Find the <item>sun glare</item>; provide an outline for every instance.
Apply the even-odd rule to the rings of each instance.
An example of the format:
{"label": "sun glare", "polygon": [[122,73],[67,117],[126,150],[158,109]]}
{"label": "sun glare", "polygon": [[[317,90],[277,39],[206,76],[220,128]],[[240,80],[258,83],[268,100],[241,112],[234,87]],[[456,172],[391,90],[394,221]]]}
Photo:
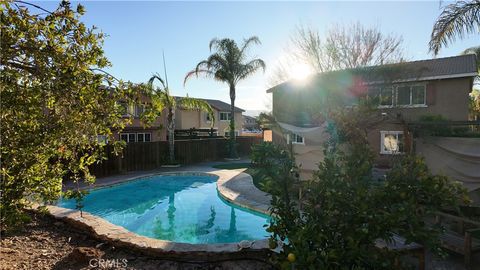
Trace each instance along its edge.
{"label": "sun glare", "polygon": [[306,64],[302,63],[299,63],[292,66],[289,71],[290,78],[294,79],[295,80],[303,80],[311,74],[313,73],[312,69]]}

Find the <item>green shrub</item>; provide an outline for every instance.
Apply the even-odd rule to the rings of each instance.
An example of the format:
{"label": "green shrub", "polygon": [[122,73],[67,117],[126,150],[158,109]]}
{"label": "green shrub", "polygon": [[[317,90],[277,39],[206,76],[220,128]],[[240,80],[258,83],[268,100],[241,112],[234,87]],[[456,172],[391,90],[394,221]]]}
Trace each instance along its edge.
{"label": "green shrub", "polygon": [[[51,13],[38,9],[26,2],[21,4],[10,1],[0,1],[1,61],[1,69],[0,76],[2,109],[0,113],[2,129],[0,141],[1,176],[0,230],[3,231],[20,228],[19,224],[27,220],[23,210],[33,202],[50,202],[56,200],[61,194],[63,180],[94,182],[94,176],[90,174],[88,167],[102,159],[105,143],[98,140],[97,135],[107,136],[112,142],[114,131],[122,130],[127,120],[122,118],[122,110],[117,101],[132,102],[135,94],[129,86],[100,71],[110,65],[102,51],[103,33],[87,27],[79,19],[85,12],[82,4],[73,9],[67,1],[62,1],[57,9]],[[120,150],[121,142],[113,142],[115,150]],[[20,7],[25,5],[29,8]]]}
{"label": "green shrub", "polygon": [[396,259],[401,255],[394,251],[376,248],[375,241],[381,239],[390,242],[394,233],[404,236],[408,242],[416,241],[435,251],[439,251],[438,238],[441,228],[427,226],[425,220],[433,213],[447,206],[451,207],[466,199],[466,191],[459,185],[442,176],[431,175],[422,159],[407,155],[392,170],[383,184],[373,184],[371,173],[374,156],[363,135],[363,129],[356,126],[354,121],[339,117],[337,121],[337,131],[332,133],[331,139],[325,145],[325,157],[312,179],[308,181],[303,197],[299,200],[294,200],[292,195],[295,178],[289,171],[295,166],[292,161],[284,163],[280,162],[282,155],[276,146],[266,145],[256,151],[256,161],[269,177],[272,192],[271,213],[275,216],[267,230],[272,233],[270,242],[272,247],[276,247],[276,240],[284,241],[282,251],[274,257],[274,262],[283,269],[394,269]]}

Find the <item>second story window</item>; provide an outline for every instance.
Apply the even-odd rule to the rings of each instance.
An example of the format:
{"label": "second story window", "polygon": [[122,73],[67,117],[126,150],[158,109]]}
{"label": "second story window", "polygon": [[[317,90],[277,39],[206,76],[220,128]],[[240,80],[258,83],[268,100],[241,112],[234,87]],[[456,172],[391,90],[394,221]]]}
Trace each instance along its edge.
{"label": "second story window", "polygon": [[397,87],[397,92],[396,101],[398,106],[413,106],[426,105],[426,89],[425,85],[402,85]]}
{"label": "second story window", "polygon": [[393,106],[393,87],[389,86],[387,87],[376,87],[369,89],[369,97],[374,99],[378,99],[379,108],[383,106],[388,107]]}
{"label": "second story window", "polygon": [[211,122],[211,118],[210,114],[206,113],[205,114],[205,118],[206,122]]}
{"label": "second story window", "polygon": [[145,109],[145,104],[136,104],[135,107],[135,117],[139,117],[144,113]]}
{"label": "second story window", "polygon": [[220,112],[220,120],[223,121],[229,121],[231,118],[231,113],[229,112]]}

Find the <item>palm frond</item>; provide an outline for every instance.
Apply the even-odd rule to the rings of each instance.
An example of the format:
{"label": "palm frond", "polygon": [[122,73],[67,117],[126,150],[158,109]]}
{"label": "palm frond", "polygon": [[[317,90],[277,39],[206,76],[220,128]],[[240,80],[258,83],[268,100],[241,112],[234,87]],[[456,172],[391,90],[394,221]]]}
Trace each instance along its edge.
{"label": "palm frond", "polygon": [[258,70],[261,69],[265,72],[266,66],[265,62],[261,59],[254,59],[252,60],[243,66],[241,71],[236,78],[236,82],[237,81],[244,79],[254,73]]}
{"label": "palm frond", "polygon": [[153,86],[155,80],[158,80],[161,84],[164,89],[167,88],[165,82],[158,73],[156,73],[152,75],[148,81],[147,85],[152,89],[154,88],[154,84]]}
{"label": "palm frond", "polygon": [[210,51],[212,51],[213,48],[218,48],[219,40],[218,38],[214,38],[210,41],[209,46]]}
{"label": "palm frond", "polygon": [[244,40],[243,44],[240,50],[240,54],[243,55],[247,54],[246,53],[246,51],[250,46],[252,44],[260,45],[261,43],[260,39],[256,36],[253,36],[249,38]]}
{"label": "palm frond", "polygon": [[212,108],[209,103],[203,100],[189,97],[185,97],[181,98],[178,102],[178,106],[183,109],[186,110],[198,110],[207,112],[210,117],[211,121],[211,127],[213,127],[215,123],[215,117],[214,112]]}
{"label": "palm frond", "polygon": [[467,34],[476,33],[480,33],[480,0],[474,0],[470,2],[460,1],[446,6],[437,20],[433,28],[429,45],[430,51],[437,55],[439,51],[443,46],[447,46],[450,42],[454,42],[458,38],[462,39]]}
{"label": "palm frond", "polygon": [[206,77],[215,77],[215,72],[211,71],[207,69],[195,69],[193,70],[188,72],[185,77],[183,83],[185,87],[187,81],[192,77],[195,76],[195,77],[199,77],[199,75],[203,75]]}

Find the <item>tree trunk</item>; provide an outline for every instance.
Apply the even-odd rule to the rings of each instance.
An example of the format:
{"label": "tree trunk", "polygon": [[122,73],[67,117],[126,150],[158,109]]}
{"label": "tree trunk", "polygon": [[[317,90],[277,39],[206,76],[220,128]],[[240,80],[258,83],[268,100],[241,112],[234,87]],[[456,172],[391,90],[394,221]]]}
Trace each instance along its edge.
{"label": "tree trunk", "polygon": [[232,158],[238,158],[238,155],[236,149],[235,125],[235,100],[236,96],[235,89],[235,85],[231,84],[233,85],[230,85],[230,97],[231,101],[230,120],[230,128],[229,149],[229,157]]}
{"label": "tree trunk", "polygon": [[174,164],[175,160],[174,149],[174,141],[175,121],[175,113],[174,109],[170,108],[169,110],[168,121],[167,127],[169,135],[169,162],[170,164]]}

